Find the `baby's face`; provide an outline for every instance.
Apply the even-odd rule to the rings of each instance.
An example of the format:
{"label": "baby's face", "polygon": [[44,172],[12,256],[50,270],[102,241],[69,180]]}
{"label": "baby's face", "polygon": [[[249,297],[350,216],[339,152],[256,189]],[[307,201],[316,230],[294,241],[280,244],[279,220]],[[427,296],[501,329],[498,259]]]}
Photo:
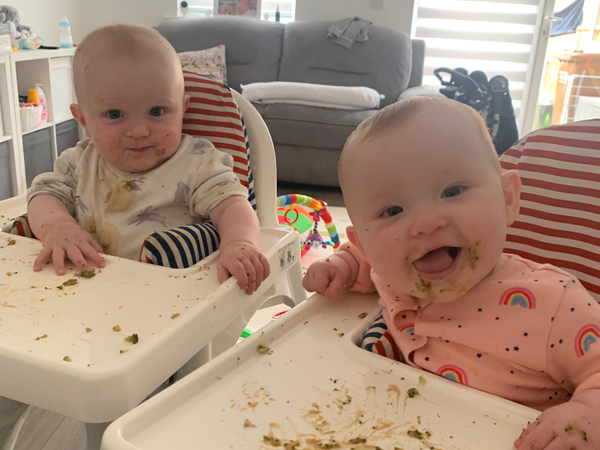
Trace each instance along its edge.
{"label": "baby's face", "polygon": [[505,243],[507,225],[514,219],[511,208],[507,204],[506,189],[518,188],[518,177],[514,171],[504,181],[482,137],[475,132],[466,130],[460,120],[447,113],[437,116],[430,111],[419,111],[400,127],[393,128],[350,149],[344,164],[344,196],[358,243],[377,274],[395,290],[417,297],[443,302],[454,301],[491,273],[499,262]]}
{"label": "baby's face", "polygon": [[183,114],[187,105],[187,99],[184,95],[180,69],[165,62],[165,58],[149,57],[139,60],[131,60],[123,57],[93,62],[86,75],[80,102],[72,111],[84,126],[101,156],[114,167],[127,172],[142,172],[155,168],[171,157],[180,145]]}

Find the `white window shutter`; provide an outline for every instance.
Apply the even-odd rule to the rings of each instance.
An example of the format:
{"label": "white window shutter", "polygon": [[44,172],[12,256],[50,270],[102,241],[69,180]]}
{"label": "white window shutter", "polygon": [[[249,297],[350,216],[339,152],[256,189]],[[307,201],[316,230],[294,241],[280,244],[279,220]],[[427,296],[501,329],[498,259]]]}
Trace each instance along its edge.
{"label": "white window shutter", "polygon": [[543,0],[418,0],[417,17],[413,33],[414,37],[426,40],[426,51],[424,77],[424,85],[442,86],[433,73],[434,69],[441,67],[455,68],[464,67],[470,73],[475,70],[481,70],[490,78],[496,75],[503,75],[508,78],[510,91],[516,116],[519,116],[528,73],[532,60],[531,56],[536,38],[536,25]]}

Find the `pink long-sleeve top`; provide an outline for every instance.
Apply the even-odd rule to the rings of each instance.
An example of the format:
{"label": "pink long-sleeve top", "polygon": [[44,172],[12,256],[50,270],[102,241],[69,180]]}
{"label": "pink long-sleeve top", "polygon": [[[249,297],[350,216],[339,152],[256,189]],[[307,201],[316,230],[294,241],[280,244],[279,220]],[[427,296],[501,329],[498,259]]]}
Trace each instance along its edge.
{"label": "pink long-sleeve top", "polygon": [[511,254],[506,266],[474,287],[458,300],[447,303],[437,303],[392,291],[378,276],[353,248],[347,248],[359,262],[357,282],[352,288],[363,292],[374,286],[380,295],[380,302],[388,329],[409,364],[480,390],[541,410],[568,401],[573,393],[600,387],[600,307],[575,277],[562,270],[547,264],[542,265]]}

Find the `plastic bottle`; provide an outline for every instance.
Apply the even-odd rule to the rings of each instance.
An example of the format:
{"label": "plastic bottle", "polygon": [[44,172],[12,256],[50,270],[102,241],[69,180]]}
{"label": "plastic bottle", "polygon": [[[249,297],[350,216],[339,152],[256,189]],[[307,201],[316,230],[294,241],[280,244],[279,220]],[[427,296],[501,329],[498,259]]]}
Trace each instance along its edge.
{"label": "plastic bottle", "polygon": [[276,22],[280,22],[280,12],[279,3],[276,8],[275,19]]}
{"label": "plastic bottle", "polygon": [[71,34],[71,25],[65,14],[60,23],[60,48],[73,48],[73,42]]}
{"label": "plastic bottle", "polygon": [[45,95],[41,87],[42,85],[39,83],[35,83],[35,88],[28,91],[28,103],[36,103],[42,106],[42,112],[40,125],[46,124],[48,119],[48,113],[46,99]]}

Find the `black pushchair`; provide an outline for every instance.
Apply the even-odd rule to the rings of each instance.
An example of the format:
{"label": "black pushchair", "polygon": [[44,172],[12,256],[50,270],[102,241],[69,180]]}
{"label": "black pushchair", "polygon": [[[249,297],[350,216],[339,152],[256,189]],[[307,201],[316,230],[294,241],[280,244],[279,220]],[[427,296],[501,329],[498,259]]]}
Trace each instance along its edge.
{"label": "black pushchair", "polygon": [[[498,155],[504,154],[518,139],[518,131],[511,98],[508,87],[509,83],[506,77],[499,75],[495,76],[488,80],[487,76],[481,71],[474,71],[469,75],[466,69],[458,68],[454,70],[447,68],[439,68],[434,70],[434,74],[441,82],[443,86],[440,91],[445,96],[472,107],[480,114],[486,123],[489,132]],[[444,80],[441,74],[452,75],[449,81]]]}

